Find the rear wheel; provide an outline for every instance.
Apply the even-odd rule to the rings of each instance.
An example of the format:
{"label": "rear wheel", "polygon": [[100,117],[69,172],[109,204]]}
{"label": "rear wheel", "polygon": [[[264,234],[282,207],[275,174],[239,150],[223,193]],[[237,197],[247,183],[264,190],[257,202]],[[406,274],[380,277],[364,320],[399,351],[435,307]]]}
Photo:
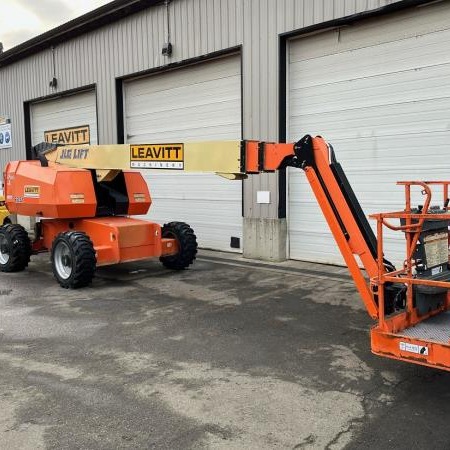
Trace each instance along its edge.
{"label": "rear wheel", "polygon": [[166,224],[162,227],[162,238],[172,238],[177,240],[179,252],[175,255],[161,257],[160,260],[165,267],[175,270],[184,270],[196,260],[197,248],[198,247],[196,237],[191,227],[187,224],[183,222],[173,222]]}
{"label": "rear wheel", "polygon": [[94,275],[96,267],[96,257],[94,247],[92,242],[86,234],[81,232],[72,231],[59,234],[53,242],[51,256],[52,268],[54,275],[58,282],[63,288],[69,289],[74,289],[84,287],[90,284]]}
{"label": "rear wheel", "polygon": [[27,232],[21,225],[13,224],[6,224],[0,228],[0,270],[3,272],[16,272],[24,270],[27,267],[30,260],[31,252],[31,242]]}

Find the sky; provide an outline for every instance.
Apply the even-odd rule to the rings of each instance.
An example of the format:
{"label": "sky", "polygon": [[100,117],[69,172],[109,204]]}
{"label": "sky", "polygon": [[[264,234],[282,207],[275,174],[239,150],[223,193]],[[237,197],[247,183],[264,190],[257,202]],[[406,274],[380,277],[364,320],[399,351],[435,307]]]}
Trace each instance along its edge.
{"label": "sky", "polygon": [[0,42],[2,42],[5,51],[31,38],[47,31],[101,6],[112,0],[0,0]]}

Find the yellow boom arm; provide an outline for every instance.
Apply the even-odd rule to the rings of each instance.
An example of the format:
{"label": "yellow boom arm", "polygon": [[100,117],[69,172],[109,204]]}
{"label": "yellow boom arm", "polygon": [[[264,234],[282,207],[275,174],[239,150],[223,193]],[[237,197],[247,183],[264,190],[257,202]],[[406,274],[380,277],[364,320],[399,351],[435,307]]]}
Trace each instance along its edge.
{"label": "yellow boom arm", "polygon": [[132,144],[112,145],[84,145],[55,147],[45,153],[45,158],[49,161],[77,168],[91,169],[96,170],[99,181],[114,177],[118,171],[133,169],[146,169],[169,170],[189,172],[213,172],[230,179],[240,179],[245,178],[243,163],[243,141],[207,141],[203,142],[144,144],[136,145]]}

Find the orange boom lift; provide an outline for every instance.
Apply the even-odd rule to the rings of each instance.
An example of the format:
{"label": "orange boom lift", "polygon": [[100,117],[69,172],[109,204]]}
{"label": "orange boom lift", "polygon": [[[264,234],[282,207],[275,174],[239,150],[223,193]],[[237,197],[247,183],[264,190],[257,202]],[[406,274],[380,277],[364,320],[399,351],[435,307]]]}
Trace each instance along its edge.
{"label": "orange boom lift", "polygon": [[[373,231],[331,147],[324,139],[307,135],[296,143],[277,143],[246,141],[174,144],[145,144],[138,146],[84,146],[59,147],[42,145],[35,148],[36,160],[10,162],[5,169],[5,192],[8,209],[13,213],[39,217],[32,243],[22,226],[9,224],[0,228],[0,269],[5,272],[24,270],[32,254],[50,250],[54,275],[62,287],[73,288],[85,286],[91,282],[96,266],[158,257],[166,267],[179,270],[187,267],[194,261],[197,250],[196,236],[188,224],[172,222],[163,226],[128,216],[146,214],[152,202],[141,173],[125,169],[187,170],[215,172],[229,179],[243,179],[249,174],[275,171],[289,166],[303,169],[368,312],[378,322],[371,329],[371,346],[374,354],[418,364],[450,370],[450,276],[448,250],[449,234],[449,181],[405,181],[397,183],[405,188],[405,207],[403,211],[375,214],[377,237]],[[405,235],[405,261],[399,270],[383,256],[383,231],[386,227]],[[421,207],[413,208],[411,204],[411,192],[418,187],[426,199]],[[431,206],[433,189],[442,191],[442,207]],[[395,218],[400,224],[391,223]]]}

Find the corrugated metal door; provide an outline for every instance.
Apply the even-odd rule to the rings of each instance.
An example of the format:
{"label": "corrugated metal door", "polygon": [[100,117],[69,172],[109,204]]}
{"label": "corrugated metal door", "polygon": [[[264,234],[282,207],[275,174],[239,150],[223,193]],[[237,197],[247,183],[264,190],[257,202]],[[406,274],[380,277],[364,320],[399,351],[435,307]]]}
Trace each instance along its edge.
{"label": "corrugated metal door", "polygon": [[[236,55],[127,82],[124,87],[125,130],[127,142],[136,144],[153,143],[241,139],[241,88],[240,57]],[[230,247],[231,237],[238,237],[242,242],[242,181],[229,181],[212,174],[182,173],[143,171],[152,195],[153,203],[147,218],[158,223],[164,223],[175,220],[185,221],[192,226],[202,247],[228,251],[242,251]]]}
{"label": "corrugated metal door", "polygon": [[97,144],[97,120],[96,97],[94,89],[50,100],[30,104],[31,121],[32,146],[44,141],[44,133],[47,131],[64,129],[89,125],[90,133],[90,144]]}
{"label": "corrugated metal door", "polygon": [[[337,159],[342,165],[366,214],[403,208],[403,189],[394,183],[399,180],[424,179],[448,179],[450,171],[450,51],[450,6],[446,3],[370,22],[293,41],[289,47],[288,132],[290,140],[295,140],[306,134],[321,135],[333,144]],[[291,170],[289,174],[289,198],[288,202],[290,258],[338,264],[344,263],[302,172]],[[386,256],[400,265],[404,258],[404,240],[401,233],[387,233]],[[419,193],[415,198],[416,203],[423,203],[423,197]]]}

